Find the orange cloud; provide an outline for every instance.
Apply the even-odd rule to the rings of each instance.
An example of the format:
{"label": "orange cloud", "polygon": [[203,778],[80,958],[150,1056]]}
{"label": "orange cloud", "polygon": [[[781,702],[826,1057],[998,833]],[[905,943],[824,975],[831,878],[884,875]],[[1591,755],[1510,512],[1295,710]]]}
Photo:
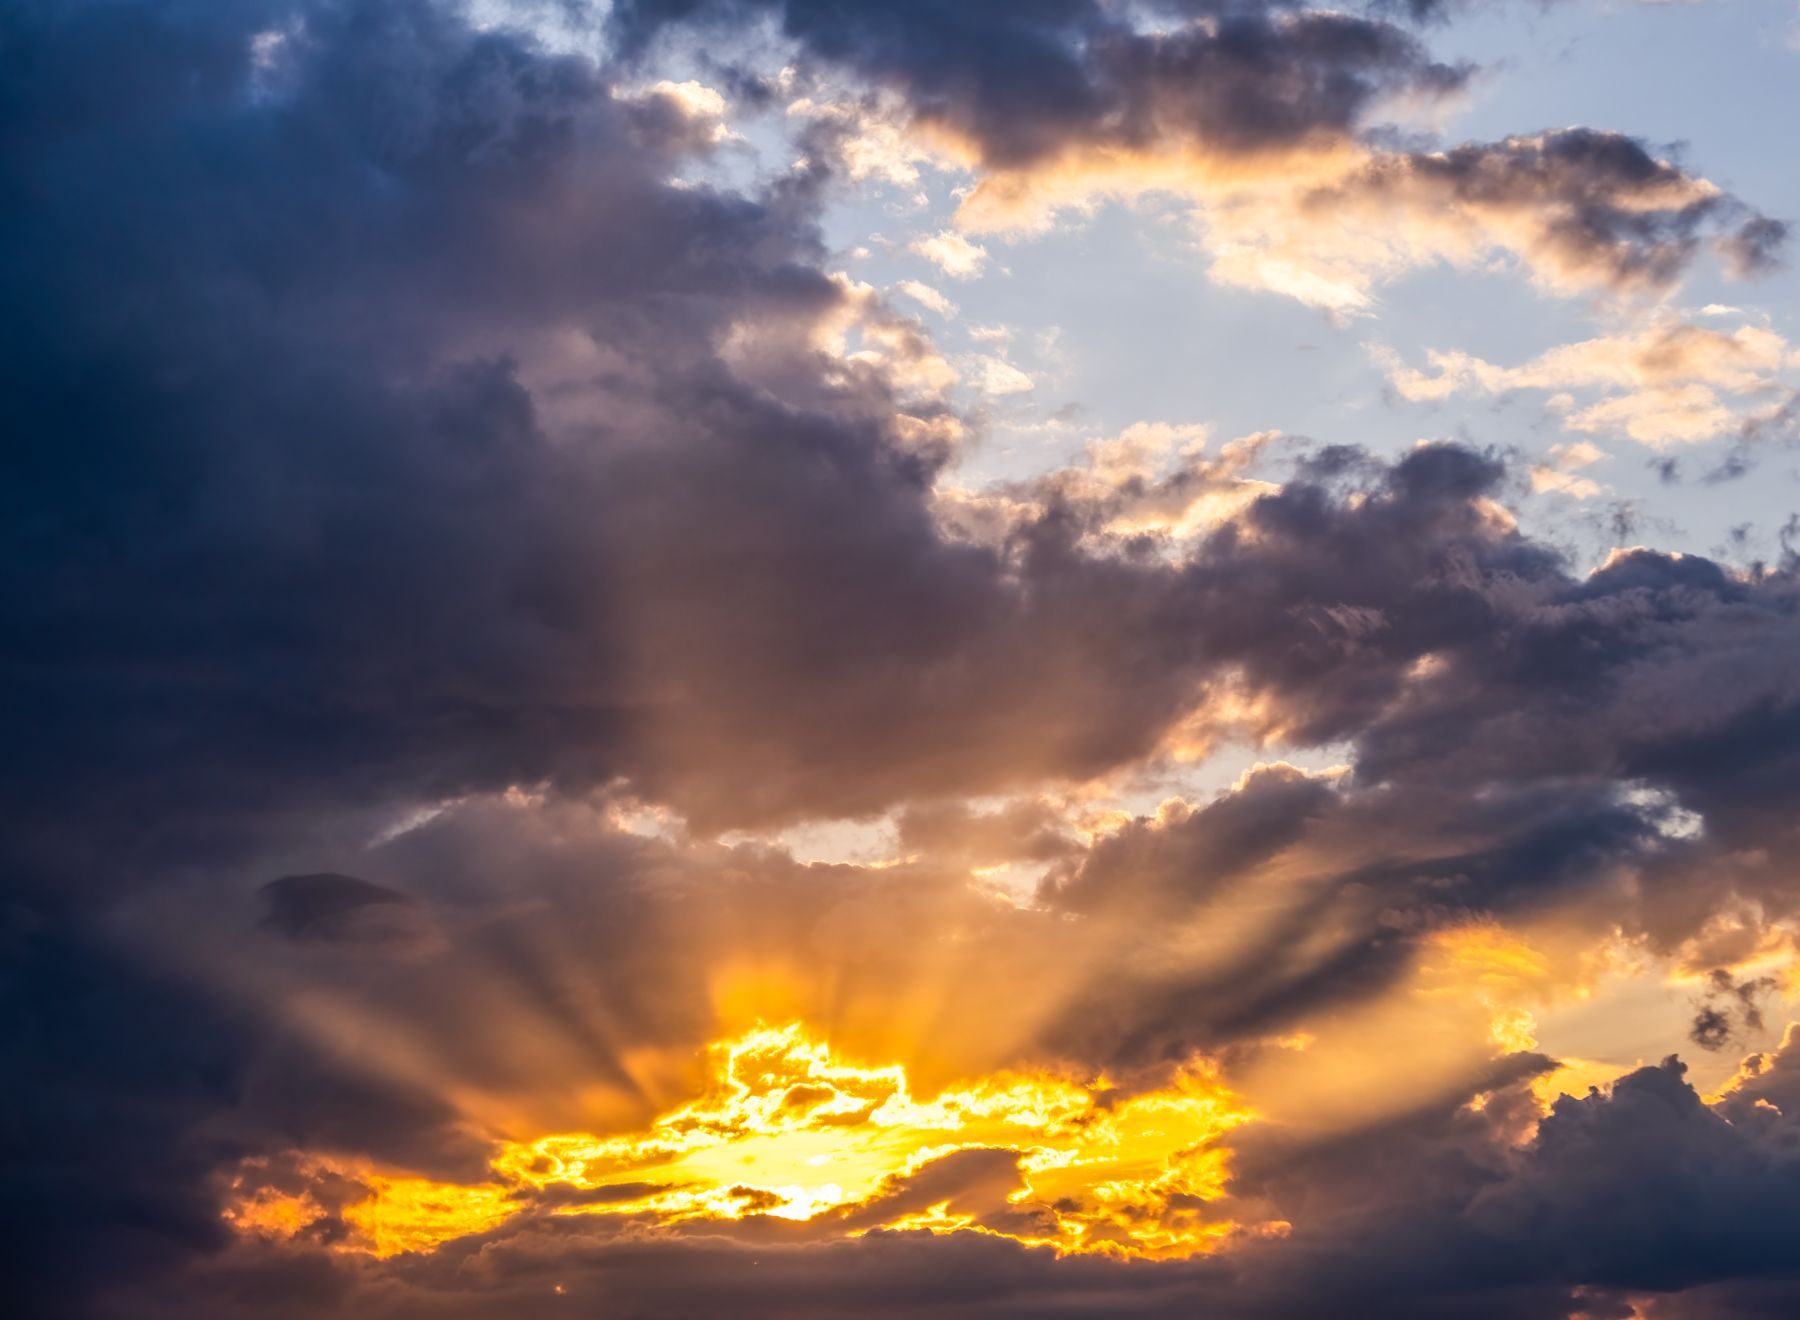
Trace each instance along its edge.
{"label": "orange cloud", "polygon": [[[878,1226],[986,1232],[1062,1251],[1177,1258],[1212,1249],[1237,1229],[1206,1209],[1228,1186],[1227,1157],[1219,1139],[1253,1117],[1205,1062],[1191,1060],[1153,1089],[1126,1092],[1104,1076],[1082,1079],[1047,1071],[1003,1071],[923,1096],[914,1094],[905,1068],[848,1063],[798,1024],[760,1028],[710,1046],[704,1091],[638,1131],[608,1136],[569,1132],[499,1144],[488,1183],[457,1185],[312,1159],[302,1165],[314,1180],[351,1179],[363,1192],[342,1207],[343,1248],[380,1257],[431,1249],[531,1210],[625,1216],[652,1228],[696,1221],[733,1221],[759,1216],[804,1223],[827,1235],[856,1235]],[[239,1172],[225,1216],[239,1232],[266,1238],[290,1238],[327,1220],[326,1200],[308,1188],[282,1189],[261,1178],[267,1167],[254,1161]]]}

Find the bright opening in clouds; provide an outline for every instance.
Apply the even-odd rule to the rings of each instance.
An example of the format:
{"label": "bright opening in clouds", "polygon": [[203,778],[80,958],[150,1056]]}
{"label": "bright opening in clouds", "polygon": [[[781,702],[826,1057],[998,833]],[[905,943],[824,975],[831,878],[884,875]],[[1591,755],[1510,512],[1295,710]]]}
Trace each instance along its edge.
{"label": "bright opening in clouds", "polygon": [[1785,127],[1800,120],[1793,5],[1742,0],[613,0],[0,0],[0,278],[6,830],[0,832],[0,1250],[9,1316],[50,1320],[1165,1316],[1729,1320],[1800,1310],[1800,340],[1789,228],[1800,208]]}

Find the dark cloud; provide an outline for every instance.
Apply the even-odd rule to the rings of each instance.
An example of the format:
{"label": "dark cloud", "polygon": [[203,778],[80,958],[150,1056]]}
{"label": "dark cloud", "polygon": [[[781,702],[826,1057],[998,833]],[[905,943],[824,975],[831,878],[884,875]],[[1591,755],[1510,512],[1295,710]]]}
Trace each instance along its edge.
{"label": "dark cloud", "polygon": [[[1731,447],[1701,479],[1709,485],[1738,480],[1755,469],[1761,456],[1758,451],[1773,447],[1790,449],[1800,442],[1800,393],[1788,397],[1770,409],[1747,417],[1740,425]],[[1791,562],[1793,552],[1791,535],[1785,533],[1780,540],[1785,562]]]}
{"label": "dark cloud", "polygon": [[1507,1239],[1525,1235],[1560,1278],[1617,1287],[1667,1291],[1727,1277],[1791,1271],[1799,1262],[1779,1224],[1791,1214],[1800,1189],[1800,1164],[1769,1137],[1733,1124],[1705,1105],[1684,1079],[1685,1067],[1673,1058],[1620,1079],[1607,1095],[1560,1099],[1538,1130],[1521,1167],[1473,1201],[1469,1214],[1478,1231]]}
{"label": "dark cloud", "polygon": [[359,925],[371,916],[371,910],[405,906],[411,901],[403,894],[353,877],[327,873],[283,877],[264,885],[261,891],[268,909],[263,923],[292,940],[341,939],[353,937]]}
{"label": "dark cloud", "polygon": [[1763,1031],[1764,1021],[1761,1001],[1780,989],[1777,978],[1767,976],[1736,980],[1728,969],[1720,968],[1711,973],[1703,997],[1697,1002],[1689,1036],[1694,1043],[1707,1050],[1718,1050],[1731,1043],[1739,1032],[1754,1034]]}
{"label": "dark cloud", "polygon": [[1053,883],[1056,902],[1080,910],[1142,898],[1191,904],[1206,899],[1209,889],[1264,862],[1304,837],[1312,820],[1330,809],[1334,796],[1328,784],[1294,771],[1272,770],[1252,775],[1238,790],[1204,807],[1153,822],[1141,819],[1104,838],[1093,851],[1082,858],[1078,869]]}
{"label": "dark cloud", "polygon": [[1567,128],[1490,143],[1467,143],[1445,151],[1396,153],[1375,158],[1361,174],[1317,192],[1304,204],[1320,217],[1347,206],[1385,205],[1427,216],[1448,207],[1495,227],[1520,231],[1512,245],[1552,282],[1603,285],[1621,289],[1665,287],[1673,283],[1691,262],[1704,236],[1711,234],[1731,269],[1747,274],[1770,268],[1785,238],[1787,228],[1653,152],[1647,144],[1623,134],[1583,128]]}
{"label": "dark cloud", "polygon": [[[246,816],[382,798],[395,771],[476,782],[438,740],[481,724],[481,686],[510,680],[580,573],[535,528],[551,493],[529,398],[498,357],[434,363],[425,346],[468,326],[472,299],[527,302],[538,245],[504,239],[522,197],[549,198],[581,109],[600,115],[640,199],[658,195],[620,120],[581,69],[538,61],[505,40],[471,41],[424,7],[321,9],[291,41],[280,96],[252,96],[251,36],[292,14],[247,8],[202,24],[153,6],[15,8],[9,64],[55,72],[14,92],[15,122],[29,112],[57,125],[8,155],[9,188],[37,204],[10,212],[9,249],[34,255],[7,268],[8,302],[50,309],[37,327],[8,322],[9,431],[20,437],[21,480],[8,487],[15,726],[41,750],[14,787],[39,822],[37,863],[54,867],[82,841],[52,837],[57,813],[94,788],[82,779],[103,765],[118,784],[106,846],[157,854],[228,848]],[[131,39],[163,48],[169,82],[141,89],[114,81],[110,44]],[[518,626],[487,634],[478,657],[456,643],[474,614],[501,603]],[[598,732],[611,718],[603,706],[564,714]],[[526,767],[493,743],[503,777]],[[576,618],[560,634],[603,646]],[[632,192],[623,169],[611,181],[620,206]],[[417,715],[393,721],[398,691]]]}
{"label": "dark cloud", "polygon": [[232,1103],[244,1026],[207,997],[145,972],[91,936],[12,908],[5,911],[0,969],[0,1056],[10,1080],[0,1096],[7,1169],[0,1201],[0,1259],[12,1308],[26,1316],[71,1315],[84,1293],[224,1245],[229,1239],[207,1182],[212,1166],[240,1152],[236,1144],[199,1135],[198,1123]]}
{"label": "dark cloud", "polygon": [[[830,306],[836,294],[808,264],[817,247],[785,195],[752,199],[668,186],[689,145],[666,104],[614,100],[598,71],[499,35],[476,35],[437,6],[413,5],[8,5],[0,45],[5,305],[37,311],[4,319],[5,426],[15,463],[5,493],[6,721],[21,755],[7,758],[7,892],[26,934],[7,971],[8,1187],[8,1288],[32,1314],[75,1315],[88,1288],[225,1242],[208,1171],[244,1150],[341,1146],[451,1173],[471,1152],[422,1080],[378,1076],[242,1014],[92,935],[110,897],[158,878],[217,871],[295,842],[364,837],[395,806],[559,773],[574,785],[610,776],[621,705],[594,524],[605,483],[583,443],[550,444],[507,343],[549,330],[643,344],[643,359],[680,374],[728,317]],[[371,887],[313,876],[276,882],[268,916],[306,946],[371,916]],[[217,957],[268,960],[228,880],[195,909],[224,914]]]}
{"label": "dark cloud", "polygon": [[[1398,1314],[1436,1314],[1424,1297],[1454,1315],[1456,1292],[1478,1278],[1481,1299],[1498,1307],[1511,1294],[1521,1315],[1589,1314],[1576,1284],[1606,1297],[1681,1289],[1732,1277],[1792,1273],[1795,1259],[1778,1226],[1800,1191],[1795,1163],[1768,1132],[1755,1133],[1704,1104],[1684,1079],[1685,1066],[1673,1059],[1622,1077],[1608,1092],[1559,1099],[1528,1142],[1515,1148],[1512,1137],[1536,1120],[1529,1099],[1500,1077],[1478,1111],[1457,1104],[1421,1113],[1333,1148],[1247,1149],[1239,1186],[1246,1194],[1264,1194],[1292,1210],[1297,1232],[1284,1254],[1295,1285],[1315,1297],[1323,1286],[1362,1286],[1365,1300],[1395,1294]],[[1791,1281],[1775,1291],[1794,1297]]]}
{"label": "dark cloud", "polygon": [[1689,1033],[1690,1039],[1704,1049],[1717,1050],[1723,1047],[1731,1038],[1731,1020],[1728,1012],[1711,1005],[1703,1005],[1695,1014]]}
{"label": "dark cloud", "polygon": [[970,6],[932,1],[901,6],[855,6],[824,0],[704,3],[633,0],[614,7],[609,22],[624,48],[635,49],[672,24],[736,22],[765,13],[810,54],[901,94],[920,124],[949,132],[973,146],[988,168],[1021,168],[1081,147],[1142,149],[1172,138],[1231,156],[1268,152],[1350,132],[1378,97],[1399,91],[1438,96],[1460,88],[1468,71],[1434,62],[1414,36],[1377,18],[1328,12],[1291,12],[1287,6],[1240,5],[1168,6],[1205,12],[1211,21],[1163,33],[1143,32],[1096,0],[1062,0]]}
{"label": "dark cloud", "polygon": [[[354,1287],[360,1274],[380,1281],[380,1315],[398,1320],[451,1316],[471,1320],[543,1310],[594,1308],[634,1316],[742,1315],[839,1317],[853,1315],[1035,1316],[1047,1311],[1085,1318],[1124,1314],[1178,1315],[1191,1303],[1192,1267],[1152,1272],[1101,1259],[1079,1258],[1059,1262],[1049,1253],[997,1237],[878,1231],[833,1245],[771,1241],[748,1246],[717,1237],[631,1242],[572,1218],[532,1222],[521,1231],[485,1241],[473,1271],[466,1252],[446,1253],[383,1271],[308,1261],[316,1272],[332,1271],[339,1287]],[[101,1313],[131,1320],[202,1314],[222,1320],[255,1314],[311,1320],[318,1304],[296,1304],[282,1289],[295,1265],[270,1259],[248,1269],[215,1269],[191,1278],[179,1303],[152,1296],[133,1309]]]}
{"label": "dark cloud", "polygon": [[1730,269],[1740,275],[1764,273],[1779,266],[1790,234],[1790,226],[1779,220],[1759,215],[1744,219],[1737,229],[1720,239],[1720,246]]}

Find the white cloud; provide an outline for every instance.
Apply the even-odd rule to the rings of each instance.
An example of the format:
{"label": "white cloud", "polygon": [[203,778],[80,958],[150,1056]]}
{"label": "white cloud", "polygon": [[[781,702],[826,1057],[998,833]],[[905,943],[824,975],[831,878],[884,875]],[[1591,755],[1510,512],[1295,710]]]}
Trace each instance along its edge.
{"label": "white cloud", "polygon": [[[1502,394],[1517,391],[1544,391],[1546,406],[1568,431],[1585,434],[1623,434],[1650,446],[1709,440],[1743,426],[1793,385],[1793,376],[1800,371],[1800,354],[1768,326],[1747,321],[1730,330],[1664,313],[1636,329],[1555,347],[1520,365],[1506,367],[1457,350],[1427,352],[1429,371],[1408,366],[1394,351],[1379,346],[1370,351],[1399,395],[1412,401],[1439,402],[1460,394]],[[1728,309],[1709,305],[1699,314],[1712,322],[1734,314]]]}
{"label": "white cloud", "polygon": [[954,231],[945,230],[933,235],[915,240],[908,250],[927,259],[954,279],[970,279],[980,274],[988,259],[987,249]]}
{"label": "white cloud", "polygon": [[906,280],[895,286],[899,293],[944,317],[954,317],[958,310],[957,306],[940,291],[920,281]]}
{"label": "white cloud", "polygon": [[1535,493],[1557,493],[1584,500],[1606,493],[1610,488],[1588,477],[1578,475],[1579,470],[1593,465],[1606,457],[1605,452],[1589,441],[1577,440],[1568,443],[1552,446],[1548,455],[1550,462],[1534,467],[1530,473],[1530,485]]}
{"label": "white cloud", "polygon": [[830,122],[842,130],[837,146],[845,170],[853,182],[877,181],[915,189],[920,181],[920,166],[935,158],[929,147],[907,132],[905,110],[889,100],[870,106],[853,97],[836,100],[803,97],[790,103],[786,110],[790,117]]}
{"label": "white cloud", "polygon": [[975,376],[975,383],[982,392],[991,396],[1003,396],[1031,391],[1036,383],[1033,377],[1012,364],[999,357],[988,356],[980,359],[978,371]]}

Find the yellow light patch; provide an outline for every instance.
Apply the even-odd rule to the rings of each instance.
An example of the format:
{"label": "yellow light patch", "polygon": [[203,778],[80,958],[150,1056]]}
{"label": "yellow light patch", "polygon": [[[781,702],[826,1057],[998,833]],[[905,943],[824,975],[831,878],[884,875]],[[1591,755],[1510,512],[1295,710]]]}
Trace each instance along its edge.
{"label": "yellow light patch", "polygon": [[360,1234],[372,1254],[381,1257],[432,1249],[444,1241],[491,1229],[514,1215],[520,1208],[503,1186],[442,1184],[419,1178],[387,1177],[376,1173],[365,1179],[372,1192],[369,1198],[347,1207],[342,1216]]}
{"label": "yellow light patch", "polygon": [[[1045,1072],[1006,1072],[916,1098],[902,1066],[867,1067],[836,1060],[829,1047],[796,1025],[755,1029],[709,1048],[707,1081],[699,1097],[660,1116],[639,1132],[608,1136],[572,1133],[503,1144],[492,1162],[492,1182],[466,1187],[365,1171],[351,1174],[369,1193],[341,1213],[355,1234],[351,1248],[380,1256],[423,1250],[497,1225],[534,1207],[558,1214],[628,1215],[647,1225],[766,1216],[811,1224],[823,1233],[854,1236],[876,1227],[993,1233],[1061,1250],[1172,1258],[1207,1250],[1236,1229],[1208,1205],[1225,1191],[1229,1169],[1217,1139],[1252,1116],[1207,1065],[1189,1065],[1156,1090],[1123,1095],[1105,1078],[1082,1081]],[[241,1179],[228,1219],[248,1231],[278,1213],[252,1179]],[[342,1176],[346,1171],[317,1160],[317,1168]]]}
{"label": "yellow light patch", "polygon": [[285,1193],[273,1187],[261,1186],[251,1190],[245,1188],[245,1180],[241,1175],[234,1187],[234,1198],[222,1213],[226,1221],[241,1233],[270,1241],[284,1241],[295,1237],[325,1217],[327,1213],[309,1193]]}

